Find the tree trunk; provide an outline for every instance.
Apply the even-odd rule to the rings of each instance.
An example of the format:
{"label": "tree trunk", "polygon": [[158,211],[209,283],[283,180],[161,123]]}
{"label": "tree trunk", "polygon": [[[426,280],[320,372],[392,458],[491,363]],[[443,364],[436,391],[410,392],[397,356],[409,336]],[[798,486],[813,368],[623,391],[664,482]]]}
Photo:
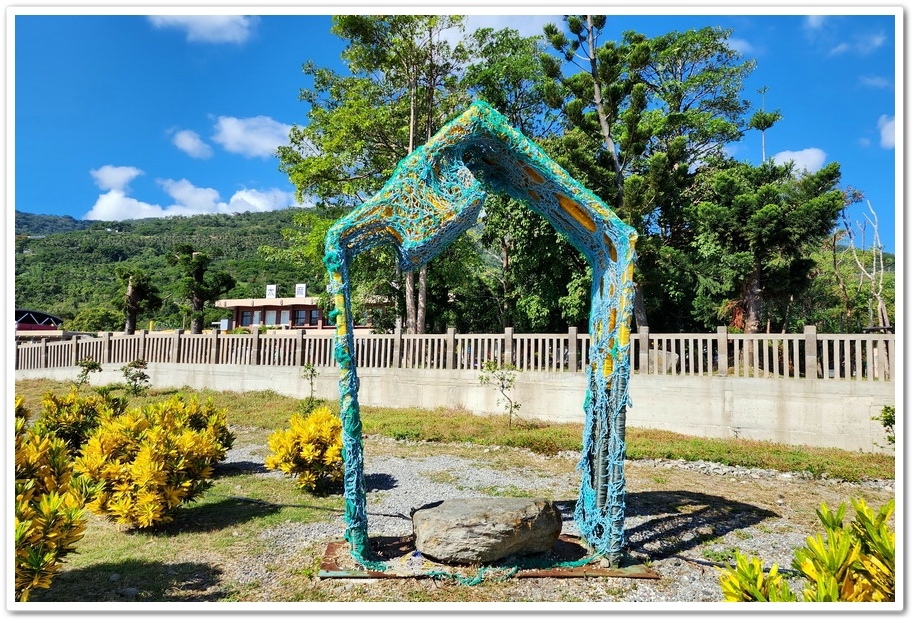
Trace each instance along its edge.
{"label": "tree trunk", "polygon": [[416,334],[424,334],[425,330],[427,299],[427,266],[425,263],[421,268],[419,274],[415,328]]}
{"label": "tree trunk", "polygon": [[762,310],[761,268],[758,264],[751,275],[748,279],[745,292],[746,315],[744,332],[748,334],[760,333],[760,325]]}
{"label": "tree trunk", "polygon": [[501,238],[502,264],[501,284],[502,288],[501,315],[502,324],[504,329],[513,325],[510,310],[510,290],[511,286],[509,269],[511,258],[510,253],[511,249],[511,245],[506,236]]}
{"label": "tree trunk", "polygon": [[883,299],[880,295],[876,295],[877,303],[877,326],[881,328],[880,333],[890,333],[890,320],[886,305]]}
{"label": "tree trunk", "polygon": [[135,286],[129,281],[125,295],[125,333],[128,335],[134,335],[136,328],[136,315],[137,317],[136,301],[137,295]]}
{"label": "tree trunk", "polygon": [[405,292],[406,314],[406,329],[407,333],[415,333],[416,327],[416,315],[415,280],[415,272],[411,270],[405,273]]}
{"label": "tree trunk", "polygon": [[642,286],[638,285],[635,285],[635,289],[633,313],[637,328],[643,326],[649,326]]}
{"label": "tree trunk", "polygon": [[204,301],[198,297],[194,297],[192,300],[192,309],[190,329],[190,334],[203,334],[203,315]]}
{"label": "tree trunk", "polygon": [[136,312],[128,310],[126,314],[125,325],[125,333],[128,335],[134,335],[136,330]]}
{"label": "tree trunk", "polygon": [[592,78],[593,94],[593,101],[595,105],[603,142],[610,156],[612,169],[615,175],[615,185],[616,189],[615,208],[620,209],[623,203],[623,172],[618,156],[616,145],[611,135],[611,130],[605,110],[597,59],[597,44],[591,14],[587,18],[589,48],[587,52],[590,65],[590,73]]}

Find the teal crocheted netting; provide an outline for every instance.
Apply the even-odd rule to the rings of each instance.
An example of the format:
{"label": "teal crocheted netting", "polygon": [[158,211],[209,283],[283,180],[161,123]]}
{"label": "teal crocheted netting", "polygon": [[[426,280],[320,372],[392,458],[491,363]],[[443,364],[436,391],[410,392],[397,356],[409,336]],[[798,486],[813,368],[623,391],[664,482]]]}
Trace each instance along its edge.
{"label": "teal crocheted netting", "polygon": [[487,193],[494,192],[512,196],[543,217],[587,258],[593,273],[583,449],[579,467],[583,477],[574,516],[581,534],[596,554],[619,561],[624,545],[625,480],[623,471],[630,348],[629,329],[634,294],[633,273],[636,231],[618,218],[596,195],[585,188],[484,101],[476,101],[469,109],[441,128],[429,141],[402,160],[381,191],[335,223],[326,236],[325,261],[335,308],[332,314],[337,330],[335,356],[340,368],[339,392],[342,421],[346,536],[353,559],[370,569],[379,569],[385,566],[373,558],[368,536],[361,425],[358,398],[359,381],[352,356],[354,347],[350,297],[349,265],[359,253],[385,244],[395,249],[401,268],[412,271],[430,261],[476,222]]}

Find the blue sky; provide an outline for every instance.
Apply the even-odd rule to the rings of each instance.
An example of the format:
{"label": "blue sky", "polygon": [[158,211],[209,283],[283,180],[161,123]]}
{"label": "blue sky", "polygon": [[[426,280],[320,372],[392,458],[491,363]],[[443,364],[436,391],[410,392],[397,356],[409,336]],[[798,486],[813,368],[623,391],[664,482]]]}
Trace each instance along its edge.
{"label": "blue sky", "polygon": [[[152,7],[154,18],[124,7],[101,14],[25,14],[36,10],[18,10],[9,28],[7,108],[13,128],[12,191],[7,193],[16,210],[39,214],[69,215],[78,219],[116,220],[173,215],[279,209],[294,204],[293,187],[279,169],[273,150],[285,142],[292,123],[306,123],[307,105],[298,100],[299,89],[308,86],[300,67],[307,61],[342,70],[339,57],[345,43],[330,33],[330,9],[310,15],[291,14],[227,16],[211,9],[206,16],[163,14],[174,9]],[[766,87],[765,109],[781,111],[784,119],[766,134],[766,155],[780,161],[788,159],[812,170],[834,160],[841,164],[842,184],[862,190],[877,213],[882,244],[892,252],[895,246],[895,206],[903,204],[897,144],[902,134],[895,123],[902,100],[897,45],[902,29],[890,8],[876,13],[840,8],[836,15],[775,14],[716,7],[674,15],[670,9],[638,10],[660,14],[649,17],[630,10],[609,18],[604,37],[614,39],[630,28],[651,36],[710,25],[733,29],[731,45],[758,64],[746,83],[746,96],[756,108],[764,104],[759,89]],[[561,15],[524,15],[509,5],[502,14],[469,16],[468,28],[512,26],[525,35],[539,34],[546,20],[563,27]],[[729,148],[733,156],[757,164],[762,158],[760,133],[749,133],[745,141]],[[862,222],[868,209],[863,203],[850,209],[853,219]]]}

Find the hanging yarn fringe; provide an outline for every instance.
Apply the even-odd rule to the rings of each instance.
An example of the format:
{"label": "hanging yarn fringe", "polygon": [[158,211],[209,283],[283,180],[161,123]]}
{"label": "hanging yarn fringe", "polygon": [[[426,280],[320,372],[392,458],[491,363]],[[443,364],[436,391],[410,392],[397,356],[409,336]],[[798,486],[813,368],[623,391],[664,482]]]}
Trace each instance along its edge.
{"label": "hanging yarn fringe", "polygon": [[502,193],[519,200],[544,218],[587,258],[593,274],[583,451],[579,466],[583,479],[574,515],[583,537],[596,554],[618,562],[624,547],[625,480],[623,475],[625,418],[629,376],[629,329],[634,293],[635,230],[621,221],[596,195],[586,189],[485,102],[476,101],[469,109],[441,128],[429,141],[402,160],[380,192],[333,224],[326,237],[325,262],[335,309],[332,316],[337,328],[335,356],[340,368],[339,384],[343,439],[346,538],[355,561],[373,570],[384,566],[373,558],[369,543],[363,463],[362,429],[357,396],[358,379],[353,361],[353,331],[348,270],[356,255],[381,244],[395,248],[401,269],[414,270],[429,262],[476,222],[487,192]]}

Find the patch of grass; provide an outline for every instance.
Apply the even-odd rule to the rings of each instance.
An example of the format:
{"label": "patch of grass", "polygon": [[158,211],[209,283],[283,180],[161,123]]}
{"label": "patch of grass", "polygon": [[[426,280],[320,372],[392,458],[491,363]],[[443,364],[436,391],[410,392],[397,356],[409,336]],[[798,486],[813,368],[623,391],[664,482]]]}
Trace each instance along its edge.
{"label": "patch of grass", "polygon": [[707,548],[703,550],[702,555],[705,559],[713,562],[725,564],[734,564],[735,558],[735,552],[740,550],[733,548],[725,550],[719,550],[711,548]]}
{"label": "patch of grass", "polygon": [[866,479],[895,479],[895,456],[876,453],[854,452],[835,449],[798,446],[759,441],[694,437],[665,431],[627,427],[626,450],[628,459],[655,458],[714,461],[722,464],[752,468],[774,469],[783,472],[807,472],[817,477],[824,473],[828,477],[854,482]]}
{"label": "patch of grass", "polygon": [[442,470],[444,471],[430,472],[421,474],[434,483],[445,484],[451,484],[459,481],[460,479],[452,472]]}
{"label": "patch of grass", "polygon": [[496,486],[478,487],[477,490],[487,495],[495,497],[537,497],[531,492],[520,488],[514,485],[510,485],[506,486]]}
{"label": "patch of grass", "polygon": [[[857,452],[747,440],[694,437],[661,430],[627,427],[626,452],[627,459],[675,459],[712,461],[728,465],[776,470],[784,472],[804,472],[854,482],[866,479],[895,479],[894,456],[885,454]],[[361,416],[365,432],[415,441],[448,442],[471,442],[483,445],[525,448],[544,455],[552,455],[564,451],[581,452],[583,428],[581,424],[559,424],[516,419],[511,430],[505,416],[477,416],[465,410],[444,408],[433,410],[363,407]]]}
{"label": "patch of grass", "polygon": [[541,454],[552,455],[565,450],[580,451],[582,439],[582,426],[575,424],[554,424],[515,418],[510,430],[507,416],[477,416],[463,409],[443,408],[432,410],[361,407],[361,416],[364,432],[402,439],[437,442],[470,442],[483,445],[525,448]]}

